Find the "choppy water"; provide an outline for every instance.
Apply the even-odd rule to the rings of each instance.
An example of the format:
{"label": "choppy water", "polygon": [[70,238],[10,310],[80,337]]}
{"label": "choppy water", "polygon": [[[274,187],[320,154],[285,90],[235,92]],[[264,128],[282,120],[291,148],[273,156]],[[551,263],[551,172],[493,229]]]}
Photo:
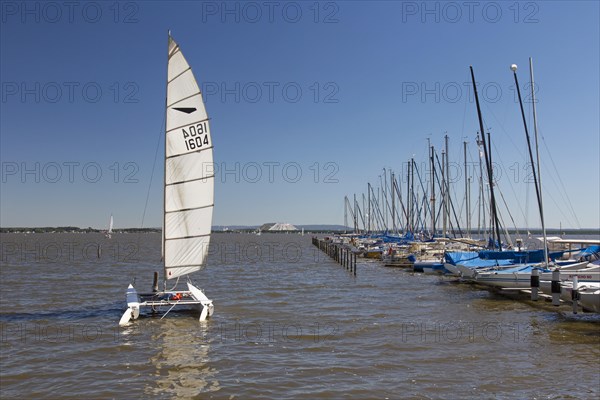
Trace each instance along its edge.
{"label": "choppy water", "polygon": [[[124,289],[135,275],[138,289],[151,287],[152,271],[159,269],[160,234],[116,234],[110,241],[98,234],[3,234],[2,238],[1,271],[1,398],[252,398],[303,399],[332,398],[598,398],[600,394],[600,321],[595,315],[571,315],[565,305],[559,312],[545,304],[520,302],[448,279],[384,267],[375,262],[359,262],[356,278],[311,245],[310,236],[278,234],[248,235],[215,233],[208,267],[193,277],[215,304],[215,314],[209,322],[199,323],[195,314],[181,312],[160,320],[156,317],[142,318],[124,329],[117,326],[124,307]],[[99,259],[96,248],[99,243],[103,249]]]}

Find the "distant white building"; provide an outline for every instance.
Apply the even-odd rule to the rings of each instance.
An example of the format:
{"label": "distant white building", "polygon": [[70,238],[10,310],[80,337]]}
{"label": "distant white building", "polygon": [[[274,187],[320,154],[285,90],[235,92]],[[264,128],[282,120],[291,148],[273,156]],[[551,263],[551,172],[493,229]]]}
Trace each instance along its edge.
{"label": "distant white building", "polygon": [[269,231],[298,231],[298,227],[297,229],[294,225],[287,223],[268,223],[270,224],[265,224],[261,226],[260,230]]}

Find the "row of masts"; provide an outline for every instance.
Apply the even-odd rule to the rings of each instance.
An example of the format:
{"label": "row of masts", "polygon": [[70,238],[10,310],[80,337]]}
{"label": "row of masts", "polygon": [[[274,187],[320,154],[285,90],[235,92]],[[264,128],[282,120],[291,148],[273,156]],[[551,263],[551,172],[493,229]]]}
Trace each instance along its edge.
{"label": "row of masts", "polygon": [[[383,168],[383,172],[379,177],[379,185],[367,184],[366,192],[359,195],[354,194],[352,198],[345,196],[344,201],[346,226],[351,226],[356,233],[387,232],[391,233],[412,232],[427,232],[431,235],[444,235],[454,231],[459,234],[472,232],[471,187],[474,178],[467,172],[465,176],[464,194],[464,220],[460,219],[459,213],[451,199],[450,157],[448,156],[449,136],[444,135],[444,148],[439,155],[434,146],[428,143],[428,166],[423,171],[413,157],[405,163],[405,174],[397,174],[391,169]],[[478,211],[478,233],[486,228],[483,190],[481,189],[478,200],[480,204]],[[468,142],[464,141],[463,146],[465,171],[469,171]],[[477,140],[478,145],[482,146],[483,141]]]}
{"label": "row of masts", "polygon": [[[449,146],[449,136],[445,134],[443,148],[439,153],[428,138],[428,158],[426,168],[419,168],[413,156],[404,164],[406,168],[402,174],[396,174],[392,169],[384,168],[376,188],[368,181],[365,194],[344,197],[344,225],[352,227],[354,232],[363,234],[382,233],[397,235],[408,233],[426,238],[454,236],[469,237],[473,234],[490,237],[490,247],[501,250],[503,243],[513,245],[508,230],[498,211],[498,195],[493,170],[491,136],[484,126],[473,68],[470,67],[479,127],[475,140],[478,150],[478,168],[469,168],[468,142],[463,140],[464,184],[464,199],[457,211],[458,204],[452,200]],[[530,58],[530,72],[533,106],[536,153],[537,159],[534,158],[516,73],[516,65],[512,65],[527,142],[545,243],[546,237],[541,189],[540,165],[533,79],[533,66]],[[478,186],[476,206],[477,225],[475,230],[473,221],[475,210],[472,206],[471,195],[471,187],[476,181]],[[499,192],[501,200],[505,203],[503,196]]]}

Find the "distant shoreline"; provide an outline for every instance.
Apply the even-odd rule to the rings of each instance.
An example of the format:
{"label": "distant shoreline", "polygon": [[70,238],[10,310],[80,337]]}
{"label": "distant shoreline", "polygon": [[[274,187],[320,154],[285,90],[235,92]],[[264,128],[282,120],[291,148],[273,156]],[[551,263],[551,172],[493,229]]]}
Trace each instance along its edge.
{"label": "distant shoreline", "polygon": [[[0,227],[0,233],[98,233],[105,233],[106,229],[85,228],[73,227],[69,226],[65,227]],[[565,229],[553,228],[547,228],[547,235],[596,235],[600,236],[600,228]],[[300,229],[293,231],[262,231],[262,233],[275,233],[296,232],[300,233],[302,228],[307,233],[329,233],[333,232],[340,233],[352,233],[352,228],[345,229],[333,225],[330,229],[325,226],[320,226],[314,229],[300,226]],[[213,227],[212,233],[247,233],[256,232],[257,227],[234,227],[230,228],[224,227]],[[113,233],[159,233],[163,230],[160,228],[125,228],[121,229],[113,229]],[[508,229],[509,234],[515,234],[519,233],[522,235],[529,233],[532,235],[542,235],[542,229],[524,229]],[[477,234],[478,230],[471,230],[470,234]],[[453,233],[459,235],[458,231]]]}

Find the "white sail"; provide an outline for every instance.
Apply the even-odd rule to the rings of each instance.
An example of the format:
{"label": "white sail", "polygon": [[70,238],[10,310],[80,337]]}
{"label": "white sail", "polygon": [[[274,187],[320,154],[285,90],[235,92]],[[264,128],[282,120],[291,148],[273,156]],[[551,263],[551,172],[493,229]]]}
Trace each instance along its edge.
{"label": "white sail", "polygon": [[165,176],[164,223],[163,229],[165,278],[170,279],[199,270],[205,262],[210,238],[214,200],[214,181],[212,143],[208,118],[197,82],[177,43],[169,35],[168,58],[168,74],[166,112]]}
{"label": "white sail", "polygon": [[111,213],[109,224],[109,227],[107,233],[109,234],[113,233],[113,217]]}

